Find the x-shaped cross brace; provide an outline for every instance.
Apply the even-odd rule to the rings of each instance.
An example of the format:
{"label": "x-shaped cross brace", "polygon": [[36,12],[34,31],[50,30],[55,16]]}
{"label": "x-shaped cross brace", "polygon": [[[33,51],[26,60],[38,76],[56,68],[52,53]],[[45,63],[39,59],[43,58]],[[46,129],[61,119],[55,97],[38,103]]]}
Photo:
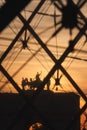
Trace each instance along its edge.
{"label": "x-shaped cross brace", "polygon": [[[74,47],[82,36],[87,29],[87,24],[85,24],[83,28],[80,31],[73,41],[72,40],[71,46],[69,46],[58,60],[55,57],[50,50],[46,47],[46,43],[43,42],[38,35],[29,24],[32,20],[34,16],[35,16],[37,12],[45,1],[43,0],[37,7],[28,20],[26,21],[22,15],[20,14],[17,16],[20,18],[24,25],[23,27],[15,38],[5,52],[2,56],[0,60],[0,63],[2,63],[4,59],[7,55],[14,45],[15,43],[18,39],[25,29],[26,28],[28,29],[30,33],[31,33],[41,46],[46,52],[49,56],[54,62],[55,64],[47,75],[44,79],[40,89],[37,90],[36,93],[37,94],[42,90],[44,86],[52,76],[58,68],[59,69],[60,69],[71,83],[78,92],[86,102],[86,104],[81,108],[83,109],[81,109],[79,114],[83,114],[82,113],[87,107],[87,97],[85,95],[76,83],[72,78],[63,67],[61,64],[62,64],[62,63]],[[3,67],[4,66],[0,65],[0,69],[2,72],[8,79],[16,89],[17,91],[23,95],[24,95],[24,94],[17,84],[15,82]],[[26,97],[25,95],[24,97]],[[33,98],[34,100],[34,97]]]}

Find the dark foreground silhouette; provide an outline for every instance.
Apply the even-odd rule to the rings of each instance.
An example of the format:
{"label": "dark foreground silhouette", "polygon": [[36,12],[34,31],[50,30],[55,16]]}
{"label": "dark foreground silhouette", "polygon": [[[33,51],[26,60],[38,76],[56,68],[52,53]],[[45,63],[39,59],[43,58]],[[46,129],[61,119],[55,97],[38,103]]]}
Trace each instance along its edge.
{"label": "dark foreground silhouette", "polygon": [[[29,100],[29,101],[26,106],[26,101],[20,94],[10,93],[0,93],[0,130],[29,130],[30,127],[37,122],[38,122],[44,125],[43,126],[44,130],[63,130],[67,129],[69,125],[72,121],[72,119],[74,119],[75,114],[77,114],[80,108],[79,107],[79,96],[73,93],[52,93],[54,92],[44,90],[36,96],[37,97],[33,100],[32,96],[34,95],[35,91],[33,90],[28,90],[30,91],[25,91],[25,93],[27,96]],[[79,118],[71,125],[71,129],[69,130],[80,130],[80,120]],[[35,130],[34,128],[33,130]]]}

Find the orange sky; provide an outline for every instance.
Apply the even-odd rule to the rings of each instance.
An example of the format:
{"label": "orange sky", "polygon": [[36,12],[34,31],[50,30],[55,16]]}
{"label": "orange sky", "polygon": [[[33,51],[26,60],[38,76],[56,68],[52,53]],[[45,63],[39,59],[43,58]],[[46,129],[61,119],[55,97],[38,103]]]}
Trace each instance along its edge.
{"label": "orange sky", "polygon": [[[22,77],[26,78],[27,76],[28,80],[32,77],[34,81],[37,72],[42,72],[40,77],[42,81],[46,77],[51,68],[53,67],[54,63],[52,60],[41,47],[38,43],[38,41],[31,35],[29,31],[27,31],[26,38],[29,39],[27,44],[28,48],[23,49],[22,47],[26,32],[24,31],[23,33],[15,44],[11,51],[9,53],[4,60],[3,59],[2,65],[13,78],[15,81],[19,86],[21,89],[21,83]],[[77,84],[82,91],[87,95],[87,40],[87,36],[83,35],[76,45],[73,52],[68,55],[69,57],[66,58],[62,64],[62,65],[65,69],[70,75]],[[35,15],[33,19],[30,24],[31,26],[38,35],[43,42],[44,43],[46,43],[56,29],[60,28],[61,24],[61,20],[62,16],[61,11],[57,10],[52,4],[51,6],[49,1],[46,1],[42,7],[39,11],[39,14]],[[57,59],[59,59],[64,52],[67,47],[68,47],[69,43],[69,41],[74,39],[79,32],[80,31],[76,28],[75,27],[72,31],[72,35],[70,35],[70,30],[68,29],[63,28],[54,38],[50,39],[47,45],[48,48]],[[11,43],[22,27],[23,25],[21,21],[17,16],[9,25],[0,35],[0,58],[4,53],[5,51]],[[63,75],[60,81],[60,83],[62,87],[59,87],[58,91],[65,92],[73,92],[78,93],[74,88],[72,85],[60,70],[59,71],[59,76]],[[11,85],[9,81],[8,83],[6,78],[0,71],[0,92],[16,92],[16,91],[12,85]],[[28,19],[32,13],[32,12],[36,7],[38,5],[38,1],[41,1],[39,0],[33,0],[30,5],[29,5],[20,13],[25,17],[23,18]],[[86,3],[80,11],[86,18],[87,20],[87,1]],[[55,82],[53,78],[54,76],[57,77],[56,71],[53,76],[53,77],[51,77],[51,85],[50,89],[52,90],[53,87]],[[55,12],[56,14],[56,22],[59,23],[55,28],[54,24],[54,18],[53,16]],[[81,106],[83,106],[84,102],[81,98]],[[84,26],[84,22],[85,21],[81,21],[83,25],[79,25],[82,27]],[[73,0],[75,3],[79,0]],[[41,13],[45,14],[47,15],[41,15]],[[84,117],[84,115],[82,119],[86,118]],[[87,34],[87,30],[85,33]],[[74,57],[74,58],[70,58],[70,57]],[[75,58],[79,58],[77,59],[73,59]],[[63,3],[64,0],[62,0]],[[28,89],[28,88],[29,87],[25,88]]]}

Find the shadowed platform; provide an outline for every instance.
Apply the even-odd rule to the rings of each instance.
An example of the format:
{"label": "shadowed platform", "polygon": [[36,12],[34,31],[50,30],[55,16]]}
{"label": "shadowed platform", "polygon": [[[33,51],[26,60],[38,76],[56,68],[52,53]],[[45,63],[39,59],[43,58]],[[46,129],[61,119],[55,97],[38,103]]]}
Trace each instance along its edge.
{"label": "shadowed platform", "polygon": [[[25,105],[27,103],[26,102],[19,94],[11,93],[1,93],[0,96],[0,129],[7,130],[8,126],[12,126],[9,124],[12,124],[13,130],[28,130],[31,125],[36,122],[39,122],[46,126],[47,128],[57,130],[65,130],[69,125],[72,120],[79,110],[79,96],[73,93],[54,93],[50,91],[42,91],[36,98],[33,102],[27,105]],[[71,129],[69,130],[79,130],[80,128],[80,119],[78,119],[73,125]],[[34,93],[34,91],[25,91],[26,95],[31,99],[31,97]],[[23,110],[24,105],[27,106]],[[21,112],[21,108],[22,110]],[[16,119],[18,120],[15,120]]]}

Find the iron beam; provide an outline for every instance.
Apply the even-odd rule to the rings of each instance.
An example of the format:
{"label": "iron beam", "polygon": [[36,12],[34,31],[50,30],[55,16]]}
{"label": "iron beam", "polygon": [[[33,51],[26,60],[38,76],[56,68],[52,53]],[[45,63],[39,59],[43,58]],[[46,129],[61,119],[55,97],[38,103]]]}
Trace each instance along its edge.
{"label": "iron beam", "polygon": [[14,19],[17,15],[26,5],[30,3],[31,0],[17,0],[11,1],[13,0],[7,0],[5,4],[0,8],[0,32]]}

